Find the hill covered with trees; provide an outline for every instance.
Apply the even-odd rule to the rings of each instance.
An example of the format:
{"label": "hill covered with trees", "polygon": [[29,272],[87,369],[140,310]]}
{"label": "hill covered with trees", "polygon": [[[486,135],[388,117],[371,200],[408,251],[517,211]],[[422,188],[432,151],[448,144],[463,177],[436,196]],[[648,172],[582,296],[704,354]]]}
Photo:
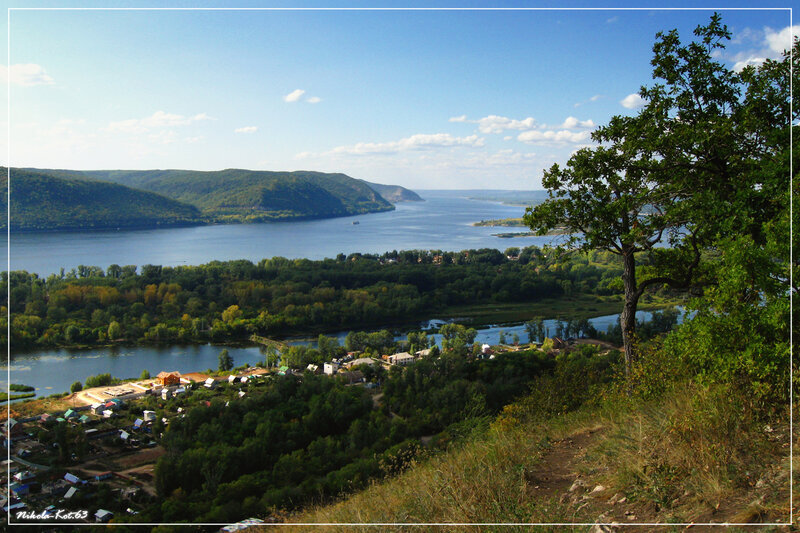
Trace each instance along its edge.
{"label": "hill covered with trees", "polygon": [[[234,169],[207,172],[184,170],[117,170],[83,171],[59,169],[12,169],[12,229],[16,231],[34,231],[150,227],[212,223],[245,223],[338,217],[393,210],[392,201],[422,201],[415,193],[398,186],[371,184],[345,175],[306,171],[288,172],[275,172]],[[7,173],[4,168],[2,183],[7,190]]]}
{"label": "hill covered with trees", "polygon": [[362,181],[379,194],[386,200],[392,203],[411,201],[425,201],[417,193],[403,187],[395,185],[386,185],[360,180]]}
{"label": "hill covered with trees", "polygon": [[[17,231],[136,228],[194,224],[201,223],[201,215],[197,208],[152,192],[143,191],[113,183],[54,176],[34,170],[11,169],[11,230]],[[1,168],[0,185],[4,191],[2,198],[2,211],[7,211],[9,193],[7,169]],[[7,228],[7,222],[4,216],[0,222],[0,227]]]}
{"label": "hill covered with trees", "polygon": [[[219,171],[167,170],[109,170],[76,172],[86,178],[108,181],[160,194],[194,206],[201,210],[203,215],[216,222],[251,222],[336,217],[391,210],[394,206],[363,182],[340,173],[326,173],[307,171],[285,172],[259,171],[240,169],[228,169]],[[75,174],[75,171],[46,171]]]}

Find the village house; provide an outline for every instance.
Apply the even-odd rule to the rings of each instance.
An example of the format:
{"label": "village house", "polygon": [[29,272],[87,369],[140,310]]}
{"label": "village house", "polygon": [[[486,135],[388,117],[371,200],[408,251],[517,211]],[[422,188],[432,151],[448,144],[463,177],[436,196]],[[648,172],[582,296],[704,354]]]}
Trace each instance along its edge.
{"label": "village house", "polygon": [[18,472],[12,477],[16,480],[20,482],[25,481],[29,479],[35,478],[35,474],[34,474],[27,470],[19,472]]}
{"label": "village house", "polygon": [[3,425],[3,433],[7,440],[25,434],[21,424],[13,418],[9,418]]}
{"label": "village house", "polygon": [[414,356],[413,356],[407,352],[403,352],[392,355],[388,357],[390,364],[394,365],[405,366],[410,364],[414,362],[415,360]]}
{"label": "village house", "polygon": [[63,479],[72,484],[74,484],[83,483],[82,480],[73,474],[69,473],[66,473]]}
{"label": "village house", "polygon": [[114,475],[111,471],[106,471],[95,475],[95,480],[98,481],[109,479]]}
{"label": "village house", "polygon": [[328,375],[332,375],[336,373],[339,369],[339,365],[338,362],[325,362],[324,365],[324,374]]}
{"label": "village house", "polygon": [[16,482],[9,484],[9,489],[12,496],[18,498],[25,495],[29,493],[30,489],[29,485]]}
{"label": "village house", "polygon": [[352,361],[346,365],[348,369],[356,367],[363,364],[367,364],[371,366],[375,366],[378,362],[372,358],[368,358],[359,358]]}
{"label": "village house", "polygon": [[176,385],[180,385],[180,373],[176,371],[171,372],[161,371],[156,377],[156,382],[160,385],[164,387]]}

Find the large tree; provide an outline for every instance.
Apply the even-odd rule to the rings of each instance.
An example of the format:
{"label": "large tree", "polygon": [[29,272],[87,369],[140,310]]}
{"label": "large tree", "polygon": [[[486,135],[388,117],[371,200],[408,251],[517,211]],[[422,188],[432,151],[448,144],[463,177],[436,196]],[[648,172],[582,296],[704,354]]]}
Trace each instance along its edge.
{"label": "large tree", "polygon": [[715,59],[730,34],[716,13],[708,24],[695,29],[696,40],[683,45],[676,30],[657,34],[653,52],[653,85],[639,90],[646,104],[636,116],[615,116],[591,135],[600,146],[578,150],[563,167],[556,164],[544,172],[543,185],[549,192],[549,200],[526,211],[525,222],[540,234],[559,226],[570,232],[567,245],[585,250],[604,249],[621,256],[623,264],[624,307],[620,316],[627,374],[636,358],[635,315],[639,299],[648,288],[668,285],[686,290],[703,278],[702,254],[724,235],[747,233],[757,242],[763,242],[762,223],[783,209],[788,182],[787,166],[789,114],[789,61],[767,62],[759,69],[749,68],[738,74]]}

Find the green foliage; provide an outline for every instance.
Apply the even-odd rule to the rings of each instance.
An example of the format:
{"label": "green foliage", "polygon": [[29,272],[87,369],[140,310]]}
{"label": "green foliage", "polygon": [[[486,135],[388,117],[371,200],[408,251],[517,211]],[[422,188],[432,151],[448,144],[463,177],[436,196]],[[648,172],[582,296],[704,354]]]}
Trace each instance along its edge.
{"label": "green foliage", "polygon": [[19,392],[30,392],[35,390],[35,388],[34,387],[22,384],[15,384],[13,383],[9,385],[9,389],[10,391]]}
{"label": "green foliage", "polygon": [[120,383],[120,380],[114,377],[109,373],[106,373],[88,377],[85,381],[85,388],[90,388],[113,385]]}
{"label": "green foliage", "polygon": [[[789,301],[784,283],[788,266],[786,261],[776,261],[770,250],[755,247],[750,236],[738,236],[721,243],[722,257],[717,274],[718,284],[706,289],[703,297],[692,301],[689,308],[696,310],[696,316],[667,338],[666,350],[686,364],[702,383],[731,383],[743,393],[751,410],[762,412],[778,409],[788,401],[789,367]],[[786,241],[780,245],[785,249]]]}
{"label": "green foliage", "polygon": [[35,396],[35,393],[25,393],[13,394],[9,395],[7,392],[0,391],[0,402],[5,402],[11,400],[23,399],[27,398],[31,398]]}
{"label": "green foliage", "polygon": [[415,353],[415,352],[427,349],[433,344],[434,339],[428,336],[426,332],[419,331],[419,332],[412,331],[407,334],[408,349],[409,353]]}
{"label": "green foliage", "polygon": [[453,323],[449,323],[441,327],[439,332],[442,336],[442,349],[446,352],[451,352],[456,355],[467,355],[478,332],[473,328],[468,328],[464,325]]}
{"label": "green foliage", "polygon": [[[714,248],[719,241],[743,233],[752,236],[756,246],[764,243],[763,224],[785,210],[785,192],[788,188],[788,129],[793,118],[789,114],[789,54],[780,62],[766,62],[763,67],[747,69],[740,75],[714,59],[731,35],[715,13],[707,25],[695,29],[696,41],[683,45],[676,30],[657,34],[652,63],[656,84],[639,91],[647,103],[635,117],[617,116],[591,135],[601,146],[578,150],[563,168],[556,164],[544,174],[543,185],[549,190],[549,200],[526,211],[525,222],[541,234],[562,224],[571,235],[569,243],[585,250],[602,249],[622,256],[625,300],[621,320],[628,376],[635,361],[635,310],[646,288],[664,286],[687,287],[703,279],[702,250]],[[640,253],[650,256],[653,268],[636,268]],[[666,237],[672,248],[655,248]]]}
{"label": "green foliage", "polygon": [[223,349],[220,353],[218,359],[218,370],[221,372],[226,372],[232,369],[234,365],[233,358],[229,354],[228,349]]}
{"label": "green foliage", "polygon": [[[157,194],[133,189],[121,185],[84,179],[56,177],[45,171],[32,171],[14,168],[10,170],[14,193],[12,197],[11,212],[12,230],[19,231],[52,230],[99,228],[125,228],[195,224],[200,222],[199,211],[195,208]],[[7,189],[7,168],[0,168],[0,187]],[[4,194],[0,200],[3,211],[7,209],[7,200]],[[0,225],[5,228],[6,220],[1,220]]]}
{"label": "green foliage", "polygon": [[73,393],[80,391],[84,388],[83,387],[80,381],[74,381],[70,387],[70,392]]}
{"label": "green foliage", "polygon": [[151,377],[150,372],[146,369],[144,369],[141,374],[140,377],[140,379],[144,380],[152,378]]}
{"label": "green foliage", "polygon": [[[609,254],[558,256],[548,249],[528,248],[521,250],[518,261],[510,261],[497,250],[471,250],[460,252],[405,251],[358,257],[357,261],[268,259],[255,264],[248,261],[213,262],[202,266],[162,267],[158,265],[128,266],[104,269],[82,265],[72,271],[43,278],[22,271],[0,276],[0,297],[11,302],[11,343],[17,347],[105,344],[107,340],[162,343],[243,340],[254,333],[268,337],[346,328],[361,329],[388,323],[406,323],[455,306],[529,302],[563,295],[565,281],[576,293],[610,295],[609,282],[619,275],[619,262]],[[388,353],[395,345],[390,331],[351,338],[346,350]],[[442,264],[433,263],[434,255],[450,258]],[[4,340],[6,329],[0,327],[0,340]]]}
{"label": "green foliage", "polygon": [[304,369],[310,364],[322,365],[327,358],[319,351],[304,345],[292,346],[281,355],[281,363],[296,369]]}
{"label": "green foliage", "polygon": [[159,194],[197,207],[207,216],[218,222],[252,222],[342,216],[393,209],[392,205],[365,183],[342,174],[330,174],[308,171],[284,172],[255,171],[239,169],[229,169],[221,171],[159,170],[155,171],[86,171],[81,174],[91,178],[114,182]]}

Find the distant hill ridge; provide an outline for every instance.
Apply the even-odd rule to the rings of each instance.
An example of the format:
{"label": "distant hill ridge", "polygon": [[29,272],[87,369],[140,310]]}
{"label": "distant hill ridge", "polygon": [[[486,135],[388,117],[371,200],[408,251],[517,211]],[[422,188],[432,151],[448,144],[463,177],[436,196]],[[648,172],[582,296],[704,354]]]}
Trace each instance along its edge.
{"label": "distant hill ridge", "polygon": [[363,180],[359,180],[362,181],[388,201],[392,203],[396,203],[408,201],[425,201],[417,193],[403,187],[395,185],[387,185],[370,182]]}
{"label": "distant hill ridge", "polygon": [[[408,199],[419,198],[416,194],[401,187],[373,184],[352,178],[344,174],[307,171],[281,172],[228,169],[219,171],[165,170],[111,170],[81,171],[57,169],[12,169],[12,203],[20,206],[12,205],[13,228],[20,230],[107,227],[130,227],[126,219],[138,219],[143,226],[196,223],[255,222],[338,217],[391,210],[395,207],[371,186],[385,189],[390,197]],[[128,205],[115,205],[108,196],[110,184],[119,187],[116,194],[129,195]],[[39,207],[59,205],[57,210],[50,209],[52,224],[48,226],[48,217],[36,218],[37,200],[46,202]],[[46,185],[60,193],[59,198],[43,195],[34,184]],[[145,198],[134,193],[147,193],[151,206],[141,206]],[[116,222],[112,213],[118,210],[123,216]],[[134,206],[140,206],[146,214],[137,212]],[[159,215],[159,208],[165,209],[163,216]],[[94,188],[97,194],[86,193]],[[84,225],[74,225],[81,219]],[[83,214],[76,218],[77,211]]]}
{"label": "distant hill ridge", "polygon": [[[190,225],[202,223],[200,212],[196,207],[179,202],[151,192],[137,190],[114,183],[51,176],[43,172],[12,168],[11,173],[11,230],[18,231],[96,229],[106,229]],[[8,208],[8,185],[7,168],[1,167],[0,184],[3,188],[2,208],[5,213]],[[6,217],[2,217],[0,227],[7,229]]]}

